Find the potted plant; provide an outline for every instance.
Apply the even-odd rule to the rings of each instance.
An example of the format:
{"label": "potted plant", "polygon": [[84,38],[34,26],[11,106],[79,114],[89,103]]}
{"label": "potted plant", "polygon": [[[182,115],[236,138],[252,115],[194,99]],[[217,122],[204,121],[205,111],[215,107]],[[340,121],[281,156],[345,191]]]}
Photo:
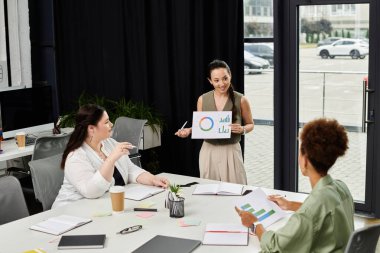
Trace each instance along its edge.
{"label": "potted plant", "polygon": [[[148,124],[144,127],[143,134],[143,141],[141,149],[145,150],[154,147],[161,146],[161,133],[163,129],[164,123],[162,117],[150,107],[141,102],[126,101],[125,98],[121,98],[121,99],[117,101],[105,98],[106,97],[93,96],[83,93],[82,93],[78,99],[78,105],[79,107],[86,104],[96,104],[105,108],[107,111],[110,118],[111,122],[115,122],[118,117],[123,116],[139,119],[146,119]],[[76,110],[68,113],[62,116],[60,122],[60,127],[74,127],[75,123],[75,118]]]}
{"label": "potted plant", "polygon": [[[122,116],[139,119],[147,119],[147,125],[144,126],[142,140],[139,149],[145,150],[162,145],[161,144],[161,133],[164,126],[164,122],[161,116],[152,108],[141,102],[126,101],[124,97],[117,101],[94,95],[90,95],[83,92],[78,99],[78,107],[87,104],[96,104],[105,108],[112,123],[119,117]],[[159,172],[159,167],[158,156],[154,150],[149,150],[147,154],[151,160],[145,164],[147,165],[145,168],[155,174]],[[74,127],[75,123],[75,115],[77,110],[74,110],[63,115],[60,119],[60,127]]]}
{"label": "potted plant", "polygon": [[169,185],[169,190],[168,197],[166,201],[166,205],[169,209],[170,217],[179,218],[184,216],[184,199],[181,195],[181,190],[182,190],[180,185],[172,184]]}

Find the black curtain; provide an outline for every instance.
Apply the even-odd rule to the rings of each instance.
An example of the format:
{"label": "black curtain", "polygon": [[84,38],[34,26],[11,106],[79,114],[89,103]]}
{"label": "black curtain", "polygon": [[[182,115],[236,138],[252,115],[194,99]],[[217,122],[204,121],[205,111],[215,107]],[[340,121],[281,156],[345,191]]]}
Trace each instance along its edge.
{"label": "black curtain", "polygon": [[231,67],[233,83],[237,91],[243,92],[244,83],[243,60],[243,1],[226,0],[69,0],[55,0],[55,30],[57,50],[57,58],[58,84],[61,113],[77,107],[76,100],[83,91],[113,99],[124,97],[135,101],[141,101],[153,107],[163,115],[166,125],[162,137],[162,145],[158,150],[162,171],[195,176],[199,176],[198,155],[201,142],[188,139],[184,140],[174,136],[174,132],[186,121],[192,121],[192,112],[196,110],[196,103],[199,96],[212,88],[207,79],[207,64],[216,58],[225,60]]}

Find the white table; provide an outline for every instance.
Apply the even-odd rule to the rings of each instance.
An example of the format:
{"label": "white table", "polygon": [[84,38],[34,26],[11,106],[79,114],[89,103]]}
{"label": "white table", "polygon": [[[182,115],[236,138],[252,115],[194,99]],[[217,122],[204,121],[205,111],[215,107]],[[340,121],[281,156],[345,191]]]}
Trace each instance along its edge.
{"label": "white table", "polygon": [[[19,149],[16,143],[16,139],[7,139],[9,140],[2,141],[1,144],[1,148],[3,152],[0,156],[0,162],[22,157],[30,155],[32,155],[34,149],[34,145],[29,145],[27,146],[23,149]],[[38,136],[36,137],[46,136],[50,136],[52,135],[51,131],[43,131],[45,132],[38,133],[34,133],[32,134]],[[73,128],[63,128],[61,129],[62,133],[69,133],[73,131]]]}
{"label": "white table", "polygon": [[1,148],[3,152],[0,156],[0,161],[5,161],[13,159],[30,155],[32,155],[34,149],[34,145],[29,145],[24,148],[25,149],[18,149],[15,139],[8,139],[10,140],[2,141],[1,144]]}
{"label": "white table", "polygon": [[[130,252],[137,248],[156,235],[163,235],[202,240],[204,233],[205,225],[212,222],[219,223],[240,223],[240,218],[234,210],[234,202],[241,197],[231,196],[197,195],[192,195],[195,186],[183,189],[183,195],[185,199],[185,217],[201,220],[200,226],[180,227],[176,218],[170,218],[168,209],[164,208],[164,202],[167,192],[161,193],[142,201],[152,201],[156,203],[155,207],[158,211],[155,215],[147,219],[139,218],[132,210],[141,202],[129,200],[125,200],[126,211],[122,214],[103,217],[93,217],[93,222],[77,228],[64,234],[107,234],[105,249],[92,249],[91,252]],[[48,253],[57,252],[58,237],[29,229],[30,226],[48,218],[64,214],[86,217],[90,217],[99,212],[106,212],[111,210],[111,204],[108,193],[98,199],[84,199],[60,208],[44,212],[0,226],[0,252],[22,252],[29,249],[40,248],[45,249]],[[256,236],[250,235],[249,246],[211,246],[201,245],[194,252],[200,253],[205,252],[231,252],[259,252],[259,242]],[[190,177],[163,173],[172,183],[184,184],[196,181],[206,183],[213,181]],[[122,235],[116,234],[121,229],[139,224],[143,225],[143,229],[134,233]],[[286,192],[287,198],[292,200],[303,201],[307,195],[296,193]],[[279,229],[287,220],[286,218],[270,226],[269,229]],[[263,189],[268,193],[274,193],[285,194],[281,191]],[[85,250],[64,250],[64,252],[88,252]],[[253,188],[248,186],[245,188]]]}

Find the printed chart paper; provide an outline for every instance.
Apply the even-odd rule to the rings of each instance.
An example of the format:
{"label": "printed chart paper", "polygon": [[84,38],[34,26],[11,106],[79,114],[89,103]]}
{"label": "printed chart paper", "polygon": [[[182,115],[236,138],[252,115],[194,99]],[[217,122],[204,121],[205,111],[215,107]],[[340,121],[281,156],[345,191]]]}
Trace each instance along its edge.
{"label": "printed chart paper", "polygon": [[268,200],[267,196],[263,190],[259,188],[257,188],[243,198],[238,201],[236,206],[241,209],[245,211],[251,212],[253,214],[257,217],[259,222],[266,228],[280,219],[289,215],[284,211],[277,205],[273,202]]}
{"label": "printed chart paper", "polygon": [[192,139],[226,139],[231,137],[231,129],[230,125],[232,122],[232,111],[204,111],[202,112],[193,112],[192,133]]}

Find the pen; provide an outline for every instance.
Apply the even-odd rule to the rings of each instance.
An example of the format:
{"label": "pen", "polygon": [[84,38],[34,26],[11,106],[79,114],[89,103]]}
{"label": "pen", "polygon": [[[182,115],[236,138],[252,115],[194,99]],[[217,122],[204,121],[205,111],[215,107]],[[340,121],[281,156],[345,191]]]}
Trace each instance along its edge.
{"label": "pen", "polygon": [[181,130],[183,130],[188,121],[186,121],[180,129]]}
{"label": "pen", "polygon": [[144,211],[157,212],[157,209],[153,208],[134,208],[134,211]]}
{"label": "pen", "polygon": [[133,145],[129,145],[128,148],[128,149],[132,149],[137,147]]}

